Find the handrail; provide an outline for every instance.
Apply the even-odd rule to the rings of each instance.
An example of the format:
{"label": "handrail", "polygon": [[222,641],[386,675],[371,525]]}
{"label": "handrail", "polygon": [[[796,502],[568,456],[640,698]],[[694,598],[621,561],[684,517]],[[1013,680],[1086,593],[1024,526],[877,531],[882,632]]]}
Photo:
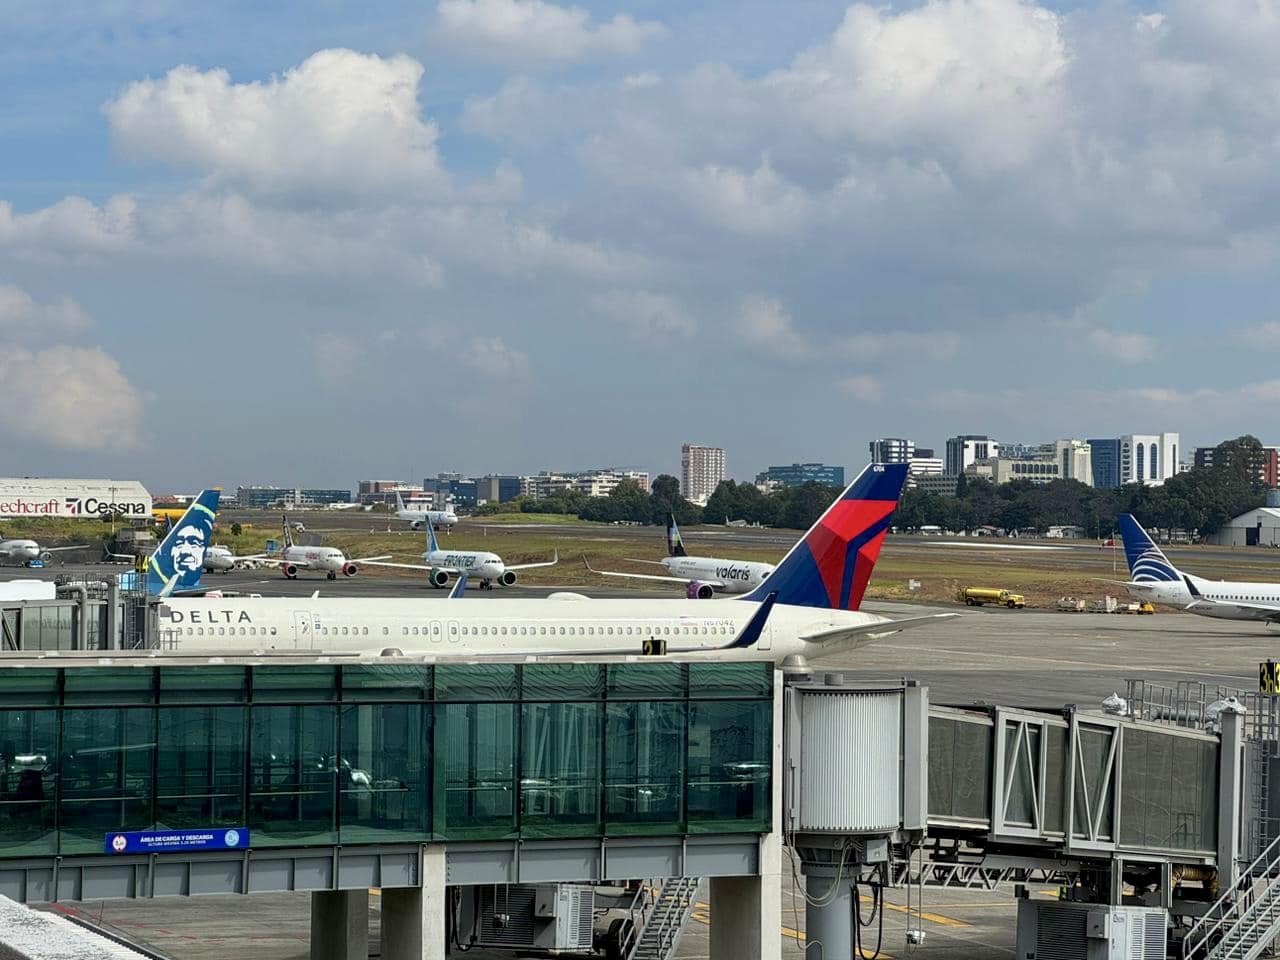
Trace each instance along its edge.
{"label": "handrail", "polygon": [[[1238,920],[1255,904],[1247,895],[1255,881],[1255,873],[1265,860],[1266,873],[1270,874],[1280,859],[1280,834],[1240,873],[1240,875],[1198,921],[1188,931],[1183,940],[1183,960],[1190,960],[1234,915],[1239,914]],[[1269,887],[1280,884],[1280,876],[1271,880]],[[1229,909],[1221,910],[1229,900],[1233,902]],[[1199,932],[1199,941],[1191,942]],[[1215,920],[1214,913],[1220,913]]]}

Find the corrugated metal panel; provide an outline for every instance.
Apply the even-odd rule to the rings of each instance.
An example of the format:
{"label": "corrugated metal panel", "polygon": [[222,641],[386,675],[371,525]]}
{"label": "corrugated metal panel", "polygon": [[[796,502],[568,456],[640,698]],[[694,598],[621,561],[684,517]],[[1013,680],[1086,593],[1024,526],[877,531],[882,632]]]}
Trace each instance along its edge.
{"label": "corrugated metal panel", "polygon": [[863,692],[804,693],[800,701],[801,721],[800,811],[798,829],[822,831],[856,831],[893,830],[899,823],[900,798],[901,694]]}

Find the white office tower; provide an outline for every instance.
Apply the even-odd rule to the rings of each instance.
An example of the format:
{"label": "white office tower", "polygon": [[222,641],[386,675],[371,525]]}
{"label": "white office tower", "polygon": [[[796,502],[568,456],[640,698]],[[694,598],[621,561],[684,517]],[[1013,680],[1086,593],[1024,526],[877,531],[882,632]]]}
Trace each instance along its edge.
{"label": "white office tower", "polygon": [[881,438],[870,442],[869,446],[872,463],[909,463],[915,455],[915,442],[909,439],[899,438]]}
{"label": "white office tower", "polygon": [[1093,486],[1092,457],[1092,449],[1088,441],[1079,439],[1061,439],[1054,442],[1054,458],[1058,465],[1060,478],[1075,480],[1090,486]]}
{"label": "white office tower", "polygon": [[1141,483],[1149,485],[1159,485],[1180,471],[1179,455],[1180,434],[1167,432],[1156,435],[1127,435],[1119,437],[1120,457],[1120,484]]}
{"label": "white office tower", "polygon": [[684,497],[693,503],[704,506],[717,487],[725,478],[725,454],[722,448],[685,443],[682,447],[681,478],[681,492]]}
{"label": "white office tower", "polygon": [[966,468],[978,461],[986,460],[998,457],[1001,452],[999,442],[985,435],[960,435],[946,440],[946,451],[945,474],[951,476],[958,476],[964,473]]}

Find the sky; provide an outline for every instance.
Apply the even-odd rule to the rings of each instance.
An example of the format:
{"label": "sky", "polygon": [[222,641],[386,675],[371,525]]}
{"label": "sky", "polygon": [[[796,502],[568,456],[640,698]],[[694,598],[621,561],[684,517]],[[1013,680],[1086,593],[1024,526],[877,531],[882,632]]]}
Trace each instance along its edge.
{"label": "sky", "polygon": [[359,480],[621,466],[676,473],[682,441],[726,447],[729,474],[747,479],[770,464],[811,461],[861,466],[871,438],[901,435],[940,449],[946,436],[979,432],[1012,442],[1180,430],[1184,449],[1248,432],[1278,443],[1269,415],[1280,396],[1280,4],[1272,0],[1054,3],[954,0],[884,4],[699,0],[556,4],[547,0],[443,0],[417,3],[191,4],[158,0],[0,3],[0,448],[10,475],[141,478],[154,492],[252,483],[352,487]]}

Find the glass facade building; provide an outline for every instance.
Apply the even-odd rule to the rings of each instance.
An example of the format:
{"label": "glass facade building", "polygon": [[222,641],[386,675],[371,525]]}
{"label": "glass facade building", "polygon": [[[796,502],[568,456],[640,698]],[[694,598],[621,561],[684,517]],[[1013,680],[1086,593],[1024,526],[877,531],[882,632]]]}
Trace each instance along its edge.
{"label": "glass facade building", "polygon": [[768,832],[771,822],[772,664],[630,663],[77,666],[0,669],[0,857],[102,855],[106,836],[114,832],[248,827],[253,848],[467,840]]}

